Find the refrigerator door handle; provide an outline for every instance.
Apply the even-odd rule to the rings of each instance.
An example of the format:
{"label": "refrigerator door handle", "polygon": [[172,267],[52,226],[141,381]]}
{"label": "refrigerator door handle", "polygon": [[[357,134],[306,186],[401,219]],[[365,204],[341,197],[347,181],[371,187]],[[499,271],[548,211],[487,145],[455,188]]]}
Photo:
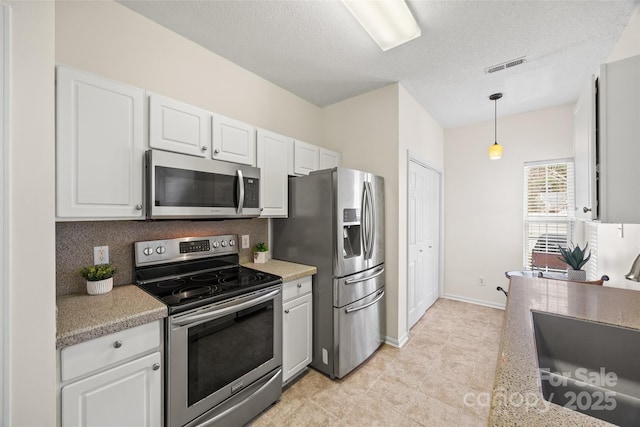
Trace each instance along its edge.
{"label": "refrigerator door handle", "polygon": [[366,183],[368,194],[367,200],[369,204],[368,210],[368,214],[369,218],[367,222],[367,229],[369,242],[368,245],[368,255],[367,259],[371,259],[372,257],[375,233],[375,215],[373,193],[370,181]]}
{"label": "refrigerator door handle", "polygon": [[364,305],[356,307],[351,308],[347,308],[345,311],[346,313],[350,313],[364,309],[373,305],[380,301],[384,296],[385,292],[384,290],[380,290],[379,292],[378,290],[377,296],[374,300]]}
{"label": "refrigerator door handle", "polygon": [[348,279],[344,283],[348,285],[358,283],[369,280],[376,277],[381,275],[385,270],[384,267],[379,267],[372,275],[365,277],[354,279],[356,278]]}
{"label": "refrigerator door handle", "polygon": [[362,237],[364,253],[364,258],[365,260],[369,258],[369,241],[368,234],[369,236],[368,227],[368,209],[369,205],[368,200],[368,191],[367,182],[364,182],[363,194],[361,214],[362,232]]}

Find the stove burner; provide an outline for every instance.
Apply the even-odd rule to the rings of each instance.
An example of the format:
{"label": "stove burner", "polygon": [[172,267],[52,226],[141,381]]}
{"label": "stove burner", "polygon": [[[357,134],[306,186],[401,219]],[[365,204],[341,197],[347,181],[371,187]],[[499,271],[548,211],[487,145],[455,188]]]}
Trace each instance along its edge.
{"label": "stove burner", "polygon": [[179,298],[181,302],[182,301],[191,298],[199,297],[201,295],[205,295],[213,293],[219,288],[215,286],[205,286],[189,287],[177,289],[170,294],[175,298]]}
{"label": "stove burner", "polygon": [[240,276],[238,274],[234,274],[224,277],[222,277],[220,281],[223,283],[227,284],[241,286],[246,285],[249,283],[254,282],[259,278],[253,275],[249,276],[246,275]]}
{"label": "stove burner", "polygon": [[159,288],[172,288],[179,287],[185,284],[187,282],[183,279],[171,279],[173,280],[169,280],[158,283],[157,286]]}
{"label": "stove burner", "polygon": [[190,277],[190,280],[195,282],[210,281],[210,282],[215,280],[218,276],[216,274],[212,273],[204,273],[202,274],[198,274]]}

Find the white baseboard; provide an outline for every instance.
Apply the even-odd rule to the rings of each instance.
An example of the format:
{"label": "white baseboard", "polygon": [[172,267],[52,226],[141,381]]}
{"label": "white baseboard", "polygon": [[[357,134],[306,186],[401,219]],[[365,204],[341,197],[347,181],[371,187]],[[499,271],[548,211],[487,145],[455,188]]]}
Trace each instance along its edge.
{"label": "white baseboard", "polygon": [[445,294],[441,297],[443,298],[475,304],[492,308],[500,309],[504,310],[506,306],[506,297],[504,304],[500,304],[493,302],[464,297],[456,295],[449,294]]}
{"label": "white baseboard", "polygon": [[398,339],[393,338],[388,336],[385,337],[385,343],[391,346],[398,348],[402,348],[408,341],[408,333],[406,333]]}

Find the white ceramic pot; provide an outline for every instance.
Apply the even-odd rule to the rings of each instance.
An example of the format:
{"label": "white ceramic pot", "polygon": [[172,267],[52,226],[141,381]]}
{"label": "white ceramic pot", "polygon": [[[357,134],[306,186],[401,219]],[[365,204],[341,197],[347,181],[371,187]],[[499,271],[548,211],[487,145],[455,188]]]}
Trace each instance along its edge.
{"label": "white ceramic pot", "polygon": [[586,281],[586,271],[582,270],[578,270],[568,269],[567,272],[567,280],[570,281],[574,281],[581,282]]}
{"label": "white ceramic pot", "polygon": [[87,281],[86,283],[87,287],[87,291],[89,295],[97,295],[107,293],[112,290],[113,286],[113,277],[97,281]]}
{"label": "white ceramic pot", "polygon": [[254,263],[265,263],[268,261],[269,257],[269,253],[268,251],[266,252],[254,252]]}

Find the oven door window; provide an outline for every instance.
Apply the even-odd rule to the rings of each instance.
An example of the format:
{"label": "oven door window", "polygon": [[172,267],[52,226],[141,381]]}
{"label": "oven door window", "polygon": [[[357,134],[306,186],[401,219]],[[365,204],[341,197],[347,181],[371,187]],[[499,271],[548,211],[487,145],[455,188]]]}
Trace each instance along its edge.
{"label": "oven door window", "polygon": [[188,335],[188,407],[203,399],[226,386],[233,387],[237,380],[274,357],[274,301],[267,302],[239,312],[189,328]]}
{"label": "oven door window", "polygon": [[237,179],[236,175],[228,175],[156,166],[155,171],[155,206],[202,207],[228,207],[232,208],[236,207],[238,202],[236,193]]}

